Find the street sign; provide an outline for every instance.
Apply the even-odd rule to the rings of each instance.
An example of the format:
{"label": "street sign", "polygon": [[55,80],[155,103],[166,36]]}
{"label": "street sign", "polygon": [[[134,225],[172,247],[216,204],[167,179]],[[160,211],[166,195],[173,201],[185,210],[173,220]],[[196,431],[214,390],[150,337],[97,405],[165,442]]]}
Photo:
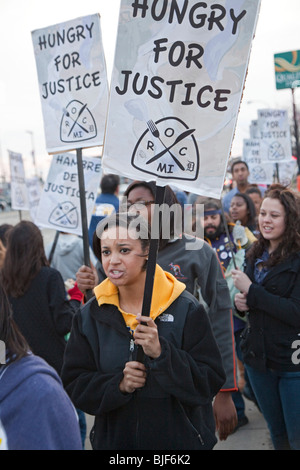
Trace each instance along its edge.
{"label": "street sign", "polygon": [[275,77],[276,85],[276,89],[292,88],[300,85],[300,51],[292,51],[288,52],[274,54]]}

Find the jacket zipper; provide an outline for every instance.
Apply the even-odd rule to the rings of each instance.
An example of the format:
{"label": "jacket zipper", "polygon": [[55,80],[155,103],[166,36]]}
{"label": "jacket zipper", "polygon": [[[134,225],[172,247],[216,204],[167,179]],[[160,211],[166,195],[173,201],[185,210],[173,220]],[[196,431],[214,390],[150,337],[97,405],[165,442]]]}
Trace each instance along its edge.
{"label": "jacket zipper", "polygon": [[204,446],[205,443],[204,442],[200,432],[198,430],[193,424],[187,415],[182,404],[178,401],[180,407],[182,411],[187,422],[195,432],[197,434],[197,438],[199,439],[201,445]]}
{"label": "jacket zipper", "polygon": [[132,338],[130,339],[129,352],[129,361],[132,361],[133,359],[133,354],[135,345],[134,344],[134,339]]}
{"label": "jacket zipper", "polygon": [[[136,448],[138,448],[139,436],[139,418],[138,399],[136,391],[133,394],[133,398],[136,404],[136,425],[135,436]],[[129,346],[129,361],[132,361],[133,359],[133,354],[135,349],[135,345],[132,333],[131,336]]]}

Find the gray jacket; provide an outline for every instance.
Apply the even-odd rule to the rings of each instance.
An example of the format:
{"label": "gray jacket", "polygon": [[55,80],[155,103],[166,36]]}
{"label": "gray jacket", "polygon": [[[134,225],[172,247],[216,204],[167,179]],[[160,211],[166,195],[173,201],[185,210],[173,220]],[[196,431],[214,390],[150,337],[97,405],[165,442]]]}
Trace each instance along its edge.
{"label": "gray jacket", "polygon": [[191,246],[195,248],[195,238],[188,235],[183,235],[182,239],[178,239],[174,241],[170,241],[163,249],[159,250],[157,262],[164,270],[169,272],[175,276],[178,280],[185,283],[187,290],[196,296],[206,307],[207,311],[218,346],[221,354],[226,375],[226,381],[222,388],[223,391],[233,391],[237,390],[237,386],[235,362],[235,352],[232,309],[232,305],[229,290],[223,272],[216,254],[212,248],[203,240],[197,239],[198,249],[189,249]]}

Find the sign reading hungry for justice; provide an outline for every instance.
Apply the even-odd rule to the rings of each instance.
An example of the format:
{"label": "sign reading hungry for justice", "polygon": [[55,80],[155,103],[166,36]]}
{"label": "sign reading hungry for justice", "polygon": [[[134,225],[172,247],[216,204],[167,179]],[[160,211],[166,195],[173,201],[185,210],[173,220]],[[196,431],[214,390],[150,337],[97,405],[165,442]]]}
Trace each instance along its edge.
{"label": "sign reading hungry for justice", "polygon": [[282,160],[290,161],[292,156],[290,128],[287,110],[277,109],[260,109],[258,112],[258,137],[261,141],[261,154],[264,159],[268,161],[275,162],[284,161]]}
{"label": "sign reading hungry for justice", "polygon": [[103,144],[108,98],[108,87],[105,62],[101,36],[100,21],[99,14],[83,17],[31,32],[35,55],[46,138],[47,153],[53,153],[87,147],[91,147]]}
{"label": "sign reading hungry for justice", "polygon": [[219,198],[222,190],[248,63],[251,43],[258,15],[260,0],[194,2],[189,0],[121,0],[118,34],[111,88],[107,128],[103,158],[103,167],[106,172],[119,173],[134,179],[153,179],[161,186],[170,184],[181,189]]}

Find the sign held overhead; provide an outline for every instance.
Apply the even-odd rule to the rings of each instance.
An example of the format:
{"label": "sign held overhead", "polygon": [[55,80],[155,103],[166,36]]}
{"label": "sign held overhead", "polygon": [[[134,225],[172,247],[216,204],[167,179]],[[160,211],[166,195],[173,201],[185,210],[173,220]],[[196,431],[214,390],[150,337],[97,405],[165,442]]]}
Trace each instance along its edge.
{"label": "sign held overhead", "polygon": [[31,32],[35,55],[46,138],[47,153],[55,153],[87,147],[103,145],[104,133],[108,99],[108,87],[105,61],[102,43],[99,14],[94,14]]}
{"label": "sign held overhead", "polygon": [[[74,154],[65,153],[54,155],[44,188],[40,198],[40,202],[37,211],[35,222],[39,226],[53,229],[78,235],[82,235],[82,227],[80,201],[80,192],[78,178],[77,158]],[[82,164],[84,177],[87,189],[83,195],[86,202],[87,210],[87,219],[90,220],[94,206],[101,177],[102,172],[100,158],[85,157]]]}
{"label": "sign held overhead", "polygon": [[107,128],[103,157],[103,167],[106,172],[118,173],[133,179],[155,180],[161,186],[171,184],[180,189],[219,198],[222,190],[248,64],[251,43],[258,15],[260,0],[227,1],[220,3],[212,1],[194,3],[188,0],[159,0],[155,1],[121,0],[118,33],[111,88]]}

